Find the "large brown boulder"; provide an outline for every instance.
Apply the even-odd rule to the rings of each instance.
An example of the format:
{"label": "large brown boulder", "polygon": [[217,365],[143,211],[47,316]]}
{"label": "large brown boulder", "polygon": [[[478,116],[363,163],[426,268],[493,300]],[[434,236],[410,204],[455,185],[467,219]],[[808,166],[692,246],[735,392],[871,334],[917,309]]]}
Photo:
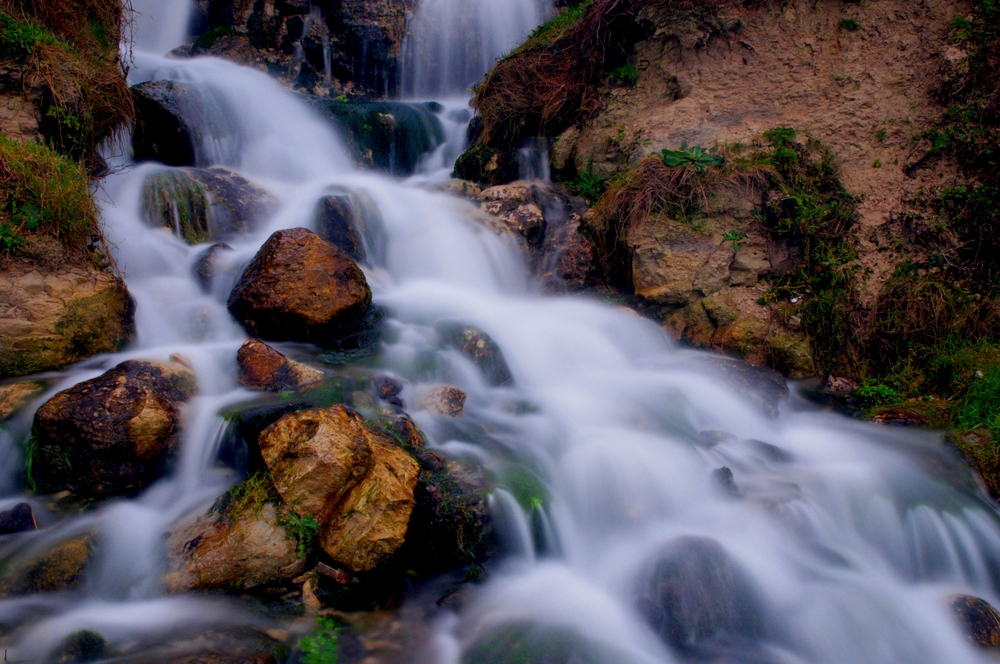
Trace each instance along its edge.
{"label": "large brown boulder", "polygon": [[238,350],[239,380],[242,385],[254,390],[278,391],[291,390],[318,382],[323,378],[323,373],[304,364],[291,360],[275,349],[256,339],[248,339]]}
{"label": "large brown boulder", "polygon": [[84,496],[97,497],[137,493],[159,477],[176,450],[182,422],[181,408],[196,392],[195,374],[188,368],[175,362],[126,361],[102,375],[56,394],[37,411],[34,421],[34,446],[28,453],[29,481],[34,481],[38,490],[52,492],[67,489]]}
{"label": "large brown boulder", "polygon": [[181,525],[170,534],[167,545],[169,566],[164,585],[168,592],[184,592],[189,590],[220,589],[242,590],[295,577],[304,571],[305,560],[297,555],[297,546],[282,525],[278,510],[269,502],[265,502],[257,509],[245,508],[238,512],[212,513],[201,519]]}
{"label": "large brown boulder", "polygon": [[278,492],[289,506],[302,517],[312,516],[320,525],[319,544],[336,563],[353,572],[369,571],[385,560],[403,544],[415,502],[414,493],[419,474],[418,463],[386,435],[366,425],[360,414],[339,405],[326,409],[312,410],[286,415],[263,431],[259,437],[260,449]]}
{"label": "large brown boulder", "polygon": [[349,345],[351,336],[362,330],[372,296],[363,272],[346,253],[307,229],[296,228],[276,232],[266,242],[245,270],[228,300],[229,310],[243,325],[249,333],[262,339],[304,341],[330,347]]}
{"label": "large brown boulder", "polygon": [[57,369],[99,353],[117,351],[134,336],[134,317],[135,305],[122,279],[92,265],[66,261],[59,265],[41,265],[26,261],[13,261],[0,269],[0,378],[16,376]]}

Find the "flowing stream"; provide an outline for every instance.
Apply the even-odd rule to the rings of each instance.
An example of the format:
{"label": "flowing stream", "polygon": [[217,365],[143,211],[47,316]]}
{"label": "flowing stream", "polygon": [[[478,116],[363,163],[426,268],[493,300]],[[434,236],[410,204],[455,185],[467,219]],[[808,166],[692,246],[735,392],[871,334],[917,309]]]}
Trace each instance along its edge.
{"label": "flowing stream", "polygon": [[[457,664],[495,635],[517,633],[545,640],[563,634],[594,662],[682,662],[685,650],[666,646],[648,621],[649,580],[661,557],[687,543],[710,558],[718,553],[740,572],[755,624],[742,638],[715,643],[709,655],[725,662],[942,663],[990,661],[959,631],[947,603],[952,595],[966,592],[1000,606],[1000,531],[996,512],[932,433],[881,428],[822,411],[792,394],[775,418],[762,410],[756,389],[734,381],[717,358],[675,346],[655,323],[589,297],[544,295],[532,279],[517,246],[483,227],[471,203],[426,189],[420,177],[405,181],[356,171],[329,125],[265,74],[216,59],[170,60],[159,55],[173,45],[138,16],[132,82],[160,79],[188,82],[216,102],[220,126],[198,164],[227,166],[271,192],[281,203],[263,226],[218,255],[220,268],[209,294],[200,289],[190,270],[201,250],[143,222],[139,208],[143,180],[164,165],[120,163],[98,190],[108,235],[137,304],[137,340],[120,354],[92,359],[66,371],[46,396],[97,375],[127,358],[189,357],[201,389],[188,408],[182,455],[174,472],[134,499],[115,500],[77,517],[48,520],[19,546],[38,548],[76,532],[96,532],[99,558],[82,591],[0,601],[0,622],[9,628],[9,661],[40,661],[67,635],[83,628],[98,631],[120,650],[192,626],[271,626],[251,605],[205,595],[165,596],[159,584],[164,565],[163,534],[176,520],[204,509],[238,478],[214,463],[223,428],[220,409],[256,396],[236,384],[236,352],[246,335],[225,309],[226,296],[244,266],[274,230],[310,225],[317,200],[334,184],[367,191],[384,217],[384,250],[363,267],[387,322],[374,364],[405,379],[404,399],[425,384],[446,381],[469,394],[461,426],[421,411],[413,414],[437,453],[475,460],[501,478],[513,468],[534,480],[528,496],[497,489],[490,501],[507,551],[483,585],[471,589],[460,611],[438,608],[424,624],[429,636],[403,660]],[[412,22],[413,94],[451,93],[476,80],[495,58],[541,21],[544,11],[531,0],[427,0]],[[434,326],[445,319],[475,325],[499,342],[515,380],[512,387],[490,387],[466,358],[440,349]],[[145,3],[169,26],[186,21],[187,3]],[[6,463],[5,494],[18,498],[16,463]],[[473,58],[456,43],[481,44],[497,38]],[[719,468],[730,467],[736,489],[719,481]],[[452,39],[430,40],[428,21]],[[31,413],[14,424],[26,429]]]}

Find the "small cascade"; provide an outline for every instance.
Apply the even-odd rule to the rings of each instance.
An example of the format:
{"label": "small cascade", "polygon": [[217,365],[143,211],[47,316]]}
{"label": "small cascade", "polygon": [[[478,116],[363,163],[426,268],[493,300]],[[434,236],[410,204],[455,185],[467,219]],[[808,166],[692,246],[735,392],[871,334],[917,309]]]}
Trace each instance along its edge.
{"label": "small cascade", "polygon": [[549,182],[551,178],[550,157],[550,143],[549,139],[539,137],[526,140],[524,145],[517,151],[518,169],[518,180],[533,180]]}
{"label": "small cascade", "polygon": [[552,0],[423,0],[411,21],[409,36],[404,44],[403,89],[405,95],[422,98],[460,93],[474,85],[491,67],[495,60],[515,47],[552,12]]}
{"label": "small cascade", "polygon": [[136,17],[129,25],[127,37],[136,51],[161,55],[185,43],[189,35],[189,26],[194,7],[194,0],[131,0],[131,5]]}
{"label": "small cascade", "polygon": [[323,76],[324,86],[329,90],[332,86],[332,56],[330,38],[328,34],[324,34],[322,37],[322,44],[324,69]]}

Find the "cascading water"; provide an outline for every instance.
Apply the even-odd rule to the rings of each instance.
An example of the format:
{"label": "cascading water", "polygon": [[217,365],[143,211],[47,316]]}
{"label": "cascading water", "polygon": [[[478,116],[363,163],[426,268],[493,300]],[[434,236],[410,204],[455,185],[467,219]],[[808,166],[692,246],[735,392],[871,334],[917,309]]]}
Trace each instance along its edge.
{"label": "cascading water", "polygon": [[493,65],[496,59],[516,47],[551,11],[552,3],[541,0],[422,0],[409,28],[409,36],[404,47],[404,94],[422,98],[460,93],[474,85]]}
{"label": "cascading water", "polygon": [[[543,654],[560,647],[576,650],[576,658],[553,661],[678,662],[692,656],[730,662],[985,662],[952,620],[946,601],[954,593],[974,594],[1000,606],[1000,528],[996,514],[931,434],[878,428],[824,413],[793,397],[776,416],[761,409],[756,388],[733,386],[732,366],[705,354],[679,349],[650,321],[582,297],[546,297],[531,283],[520,249],[482,227],[471,204],[400,181],[353,171],[328,126],[265,75],[216,59],[171,60],[158,57],[169,45],[139,41],[135,76],[183,80],[226,100],[228,135],[243,136],[235,152],[221,152],[224,163],[273,193],[280,205],[257,231],[230,243],[210,294],[202,291],[189,269],[203,247],[191,247],[142,221],[140,193],[144,179],[163,165],[127,165],[106,180],[100,194],[107,231],[137,304],[138,339],[126,352],[85,362],[65,373],[50,393],[95,376],[123,359],[187,356],[197,372],[200,394],[188,407],[182,455],[174,472],[134,499],[119,499],[77,517],[42,517],[51,526],[19,541],[27,549],[80,532],[96,533],[98,558],[82,591],[0,601],[10,661],[39,661],[69,633],[90,628],[122,649],[185,629],[226,625],[269,626],[265,618],[243,605],[197,595],[165,597],[160,587],[164,531],[183,516],[203,511],[235,478],[212,463],[224,424],[219,410],[253,396],[237,387],[235,354],[246,335],[227,313],[224,300],[236,276],[269,234],[277,229],[310,225],[316,201],[333,185],[364,190],[377,202],[384,221],[384,248],[365,269],[377,302],[388,312],[384,340],[372,362],[405,378],[404,399],[424,382],[445,379],[469,394],[462,425],[421,412],[413,414],[438,454],[475,459],[500,478],[514,470],[534,478],[530,491],[497,490],[490,501],[507,552],[480,587],[471,588],[460,611],[434,608],[431,639],[399,659],[447,663],[505,660],[533,642]],[[701,596],[694,633],[713,620],[728,620],[733,636],[700,651],[681,641],[669,648],[656,631],[677,618],[656,593],[670,593],[679,604],[691,600],[680,589],[653,582],[676,569],[704,569],[718,596]],[[485,330],[501,347],[514,377],[514,386],[489,386],[465,358],[439,348],[435,324],[459,320]],[[14,424],[25,429],[30,412]]]}

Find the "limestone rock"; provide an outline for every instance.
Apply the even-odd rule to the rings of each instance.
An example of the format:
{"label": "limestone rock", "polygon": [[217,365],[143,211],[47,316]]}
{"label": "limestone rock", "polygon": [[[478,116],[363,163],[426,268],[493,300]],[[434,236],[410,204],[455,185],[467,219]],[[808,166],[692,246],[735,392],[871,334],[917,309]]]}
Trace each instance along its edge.
{"label": "limestone rock", "polygon": [[41,394],[45,389],[45,384],[40,382],[29,381],[8,384],[0,386],[0,420],[8,419],[26,405],[35,397]]}
{"label": "limestone rock", "polygon": [[472,326],[449,322],[444,322],[437,325],[436,329],[444,342],[457,350],[472,361],[482,372],[488,383],[495,386],[513,385],[513,377],[500,347],[488,334]]}
{"label": "limestone rock", "polygon": [[0,378],[16,376],[58,369],[98,353],[117,351],[134,336],[134,319],[135,305],[122,279],[89,264],[77,265],[68,262],[57,266],[42,266],[24,261],[13,261],[0,271]]}
{"label": "limestone rock", "polygon": [[0,581],[0,597],[9,597],[19,595],[52,592],[77,588],[82,584],[84,572],[92,557],[93,541],[90,536],[82,536],[59,543],[45,551],[19,560],[9,561],[4,568],[4,572]]}
{"label": "limestone rock", "polygon": [[305,228],[277,231],[270,237],[247,267],[228,300],[229,310],[243,325],[251,335],[268,340],[289,340],[309,342],[328,347],[350,344],[350,336],[362,330],[372,296],[364,274],[346,253]]}
{"label": "limestone rock", "polygon": [[167,545],[169,568],[164,580],[164,585],[168,592],[177,593],[192,590],[219,589],[243,590],[270,583],[293,578],[304,570],[305,561],[297,556],[296,545],[279,521],[279,514],[273,504],[265,502],[256,514],[251,508],[238,515],[212,513],[192,523],[183,524],[170,534]]}
{"label": "limestone rock", "polygon": [[986,648],[1000,647],[1000,613],[991,605],[981,598],[965,595],[955,595],[950,602],[951,609],[968,637],[975,645]]}
{"label": "limestone rock", "polygon": [[253,390],[281,391],[299,388],[320,381],[323,377],[323,373],[304,364],[291,360],[275,349],[255,339],[248,339],[238,351],[239,379],[241,384]]}
{"label": "limestone rock", "polygon": [[320,523],[319,543],[326,553],[339,565],[353,572],[369,571],[387,558],[403,544],[414,503],[414,494],[419,472],[418,463],[387,436],[367,426],[358,414],[339,405],[328,408],[288,414],[262,432],[259,438],[261,452],[274,481],[275,487],[287,505],[301,516],[312,516]]}
{"label": "limestone rock", "polygon": [[39,490],[51,492],[68,489],[82,496],[95,497],[138,493],[161,475],[176,450],[182,423],[181,407],[196,392],[195,373],[181,364],[149,361],[126,361],[102,375],[56,394],[37,411],[34,421],[35,445],[32,473]]}
{"label": "limestone rock", "polygon": [[419,401],[418,406],[436,415],[458,418],[463,416],[466,394],[454,387],[447,386],[434,389],[423,395]]}
{"label": "limestone rock", "polygon": [[259,222],[273,210],[277,202],[271,194],[232,171],[222,168],[215,167],[208,169],[183,168],[156,172],[147,177],[143,184],[141,196],[143,217],[150,226],[167,228],[189,244],[226,240],[254,230]]}

